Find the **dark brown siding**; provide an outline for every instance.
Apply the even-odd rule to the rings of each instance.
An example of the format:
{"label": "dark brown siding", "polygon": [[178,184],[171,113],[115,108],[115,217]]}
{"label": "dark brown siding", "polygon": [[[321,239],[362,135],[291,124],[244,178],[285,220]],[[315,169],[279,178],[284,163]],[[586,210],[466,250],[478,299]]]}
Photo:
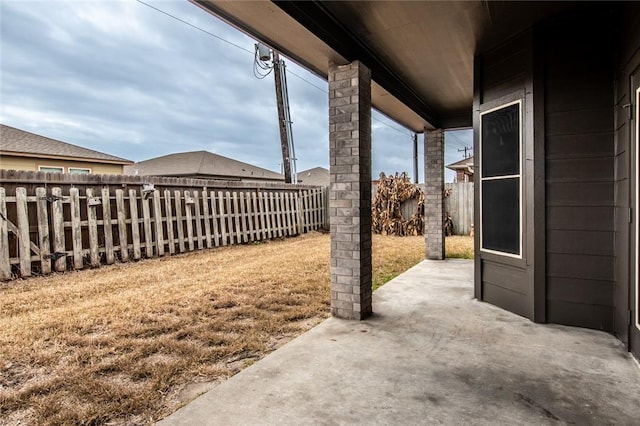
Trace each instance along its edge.
{"label": "dark brown siding", "polygon": [[[618,60],[616,68],[614,100],[615,104],[615,210],[615,263],[614,272],[616,283],[614,294],[614,330],[618,337],[640,356],[640,334],[632,324],[630,337],[629,310],[635,305],[629,303],[634,291],[635,279],[634,261],[635,257],[634,225],[629,222],[630,208],[636,203],[633,195],[635,175],[634,166],[635,161],[632,146],[632,124],[628,105],[632,102],[632,74],[640,72],[640,3],[631,3],[625,7],[619,18],[621,30],[617,41],[618,47]],[[630,339],[639,342],[632,346]]]}
{"label": "dark brown siding", "polygon": [[597,22],[598,14],[588,10],[585,16],[568,16],[542,27],[540,42],[544,43],[544,93],[546,196],[546,318],[548,322],[606,330],[613,330],[614,248],[614,189],[614,167],[616,159],[614,150],[613,83],[613,59],[611,55],[611,41],[593,28],[602,28],[603,22]]}
{"label": "dark brown siding", "polygon": [[[533,57],[533,35],[531,31],[527,31],[486,52],[476,58],[475,109],[486,110],[516,100],[522,100],[523,128],[523,135],[522,158],[530,158],[533,154],[533,117],[532,113]],[[522,260],[478,251],[476,255],[476,296],[480,299],[531,319],[534,319],[533,269],[534,265],[533,234],[533,215],[525,212],[532,203],[533,195],[533,168],[523,160],[523,169],[521,177],[524,214],[522,218],[524,231],[522,253]],[[476,223],[480,225],[479,214],[480,209],[476,209]],[[477,236],[482,230],[476,224]],[[474,139],[478,142],[477,131]],[[476,196],[476,204],[480,200]]]}

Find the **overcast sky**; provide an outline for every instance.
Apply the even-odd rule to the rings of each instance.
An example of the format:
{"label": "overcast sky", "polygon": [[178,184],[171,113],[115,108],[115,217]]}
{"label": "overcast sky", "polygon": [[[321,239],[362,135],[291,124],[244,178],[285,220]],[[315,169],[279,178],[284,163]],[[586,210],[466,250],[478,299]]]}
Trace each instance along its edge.
{"label": "overcast sky", "polygon": [[[184,0],[167,1],[145,0],[149,4],[210,33],[203,32],[134,0],[52,1],[0,0],[0,66],[0,123],[135,161],[139,161],[176,152],[205,150],[279,172],[281,160],[273,75],[258,80],[253,73],[253,52],[255,41]],[[320,166],[328,168],[328,128],[327,83],[286,58],[288,86],[298,171]],[[410,131],[374,111],[373,116],[373,178],[381,173],[412,172],[412,137]],[[472,144],[470,131],[447,132],[446,164],[462,159],[461,149]],[[422,139],[419,135],[420,178],[423,182]],[[211,33],[235,45],[220,40]],[[453,180],[450,172],[446,181]]]}

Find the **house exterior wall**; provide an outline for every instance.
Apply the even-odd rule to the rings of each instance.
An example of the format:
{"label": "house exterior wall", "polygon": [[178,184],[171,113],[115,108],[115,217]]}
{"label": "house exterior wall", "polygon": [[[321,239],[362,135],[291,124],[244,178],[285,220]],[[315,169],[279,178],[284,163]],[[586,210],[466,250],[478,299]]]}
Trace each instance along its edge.
{"label": "house exterior wall", "polygon": [[589,10],[553,20],[540,28],[538,42],[542,44],[544,81],[544,100],[546,192],[546,318],[547,322],[613,331],[614,247],[614,125],[612,104],[613,82],[613,50],[606,15]]}
{"label": "house exterior wall", "polygon": [[[546,21],[498,46],[476,55],[474,106],[475,152],[481,153],[479,125],[483,112],[510,101],[522,101],[522,150],[523,160],[522,183],[522,260],[504,257],[480,250],[482,227],[479,208],[476,214],[476,297],[537,321],[585,327],[614,332],[634,350],[640,351],[640,329],[629,325],[630,312],[638,301],[635,293],[635,226],[630,223],[639,217],[632,214],[635,203],[635,125],[628,109],[634,107],[631,95],[640,82],[640,9],[638,5],[582,4],[567,12]],[[480,191],[476,191],[476,205],[480,206]],[[475,187],[483,185],[479,176]]]}
{"label": "house exterior wall", "polygon": [[[478,163],[482,161],[479,130],[481,113],[512,102],[520,102],[522,119],[521,126],[522,130],[520,152],[522,168],[520,181],[521,189],[522,210],[520,217],[522,227],[521,238],[521,259],[488,252],[482,250],[482,234],[481,207],[475,209],[476,245],[475,296],[479,299],[496,305],[531,319],[540,319],[535,317],[534,290],[534,272],[535,260],[533,224],[534,171],[532,162],[524,161],[525,158],[533,158],[533,61],[533,33],[529,31],[477,56],[475,62],[474,101],[474,154],[476,170],[482,170]],[[476,177],[476,206],[481,206],[481,198],[482,174]],[[493,206],[484,206],[486,214],[498,214]]]}
{"label": "house exterior wall", "polygon": [[38,171],[40,166],[55,167],[63,167],[66,174],[69,167],[74,168],[81,168],[90,169],[92,174],[123,174],[123,165],[98,163],[93,162],[65,160],[45,158],[26,157],[7,155],[0,155],[0,168],[7,170]]}
{"label": "house exterior wall", "polygon": [[615,146],[614,151],[615,155],[614,170],[615,175],[614,194],[615,205],[614,226],[614,247],[615,259],[614,270],[615,284],[613,296],[614,312],[614,332],[636,356],[640,358],[640,330],[637,325],[636,301],[638,297],[635,286],[636,262],[635,244],[636,223],[638,215],[636,201],[638,189],[635,184],[638,171],[635,164],[638,143],[634,140],[634,126],[639,125],[635,121],[633,107],[638,108],[637,101],[633,99],[634,87],[640,84],[640,47],[637,43],[640,39],[640,3],[629,3],[623,10],[620,16],[621,30],[616,41],[617,47],[617,55],[615,80],[614,115],[615,131],[614,138]]}

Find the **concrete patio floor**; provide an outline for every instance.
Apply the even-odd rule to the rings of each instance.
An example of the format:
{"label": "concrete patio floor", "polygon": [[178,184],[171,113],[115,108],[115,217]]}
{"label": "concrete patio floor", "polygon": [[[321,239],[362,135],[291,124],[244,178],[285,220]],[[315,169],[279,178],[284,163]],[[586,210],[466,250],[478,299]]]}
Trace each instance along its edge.
{"label": "concrete patio floor", "polygon": [[326,425],[493,424],[516,425],[521,424],[640,425],[640,368],[617,339],[603,332],[555,325],[540,325],[485,303],[472,300],[473,262],[461,260],[425,261],[374,292],[374,316],[366,321],[347,321],[331,318],[195,400],[162,421],[159,425]]}

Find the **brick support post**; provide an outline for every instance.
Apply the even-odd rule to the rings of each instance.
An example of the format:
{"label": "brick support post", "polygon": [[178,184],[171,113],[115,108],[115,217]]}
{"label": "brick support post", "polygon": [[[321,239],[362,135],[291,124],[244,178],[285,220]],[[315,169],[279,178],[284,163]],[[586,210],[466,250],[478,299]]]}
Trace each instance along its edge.
{"label": "brick support post", "polygon": [[426,259],[443,260],[445,256],[445,243],[443,231],[444,209],[443,195],[444,187],[444,131],[440,129],[434,130],[425,130],[424,150],[425,160],[425,180],[426,184],[425,199],[425,229]]}
{"label": "brick support post", "polygon": [[329,75],[330,177],[329,212],[331,240],[331,312],[333,316],[348,319],[366,319],[372,312],[371,199],[371,85],[370,70],[360,62],[356,61],[348,65],[341,66],[330,64]]}

